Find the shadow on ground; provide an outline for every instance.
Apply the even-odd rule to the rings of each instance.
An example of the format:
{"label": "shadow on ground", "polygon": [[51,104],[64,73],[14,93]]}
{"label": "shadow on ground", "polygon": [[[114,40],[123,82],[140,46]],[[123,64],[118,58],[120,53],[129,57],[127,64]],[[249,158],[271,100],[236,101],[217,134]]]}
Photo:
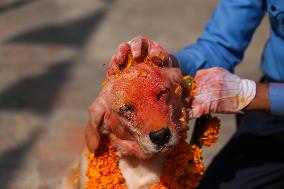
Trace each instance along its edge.
{"label": "shadow on ground", "polygon": [[29,4],[33,2],[35,2],[35,0],[18,0],[7,4],[0,7],[0,14],[6,13],[6,12],[15,10],[16,9],[24,6]]}
{"label": "shadow on ground", "polygon": [[35,145],[39,140],[43,132],[43,127],[39,126],[33,130],[28,136],[26,140],[21,143],[20,145],[16,146],[13,148],[8,150],[1,153],[0,154],[0,178],[1,188],[5,189],[8,188],[10,181],[12,181],[16,173],[18,172],[22,165],[25,160],[25,158],[30,152],[30,151]]}
{"label": "shadow on ground", "polygon": [[[72,70],[77,59],[75,57],[74,59],[61,62],[54,63],[42,74],[27,77],[13,84],[0,93],[0,111],[7,110],[14,111],[29,110],[39,114],[46,114],[50,113],[58,99],[57,97],[66,81],[68,81],[70,71]],[[107,7],[111,5],[114,1],[107,1],[107,6],[87,16],[79,18],[70,22],[65,23],[61,25],[51,25],[21,34],[11,39],[6,40],[5,44],[17,43],[32,44],[41,44],[39,45],[51,44],[69,47],[74,47],[78,49],[79,54],[92,33],[93,36],[99,27],[108,11]]]}
{"label": "shadow on ground", "polygon": [[[70,79],[72,69],[74,70],[81,57],[82,51],[90,37],[95,35],[105,18],[109,10],[108,8],[115,1],[106,1],[106,5],[101,9],[76,18],[76,19],[59,24],[46,25],[40,28],[26,32],[17,31],[18,35],[14,37],[0,42],[3,46],[11,44],[15,45],[19,44],[38,45],[43,46],[52,44],[61,48],[72,48],[76,50],[76,55],[72,57],[65,57],[65,60],[50,62],[50,66],[41,72],[33,74],[19,80],[0,91],[0,112],[11,111],[9,112],[30,111],[36,115],[44,116],[45,122],[52,116],[52,112],[58,101],[60,101],[62,96],[69,95],[63,92],[65,83]],[[0,188],[4,189],[9,188],[10,184],[23,173],[26,172],[21,169],[37,143],[41,140],[41,136],[44,132],[43,126],[39,125],[27,136],[27,139],[19,144],[15,141],[15,147],[0,152]],[[22,1],[16,1],[0,6],[0,15],[9,12],[15,11],[24,6],[29,5],[35,0],[24,0]],[[35,60],[31,60],[30,64],[34,64]],[[43,163],[39,159],[39,164]],[[3,126],[9,127],[8,124]],[[70,155],[67,152],[66,156]]]}
{"label": "shadow on ground", "polygon": [[48,114],[52,109],[55,103],[63,85],[68,78],[69,72],[73,68],[74,64],[74,60],[67,60],[69,61],[60,62],[55,65],[51,66],[47,71],[39,75],[32,76],[19,81],[13,85],[8,88],[0,94],[0,110],[10,110],[14,111],[25,110],[30,110],[37,113],[42,114]]}
{"label": "shadow on ground", "polygon": [[90,34],[93,34],[99,26],[106,14],[106,9],[101,9],[92,14],[74,21],[60,25],[51,25],[32,31],[18,35],[13,38],[6,41],[6,43],[29,43],[47,44],[45,43],[51,44],[69,46],[79,48],[81,48],[89,38]]}

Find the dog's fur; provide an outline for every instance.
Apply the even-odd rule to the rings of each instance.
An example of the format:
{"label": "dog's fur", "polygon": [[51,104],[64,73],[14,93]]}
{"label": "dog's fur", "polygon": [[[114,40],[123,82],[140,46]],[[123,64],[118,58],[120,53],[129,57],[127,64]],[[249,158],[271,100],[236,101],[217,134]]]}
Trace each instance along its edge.
{"label": "dog's fur", "polygon": [[[115,74],[109,74],[108,79],[93,104],[89,107],[90,116],[86,130],[86,138],[88,149],[93,153],[100,144],[100,139],[101,135],[108,135],[111,141],[111,145],[115,147],[120,157],[119,166],[129,189],[148,188],[159,181],[161,176],[165,155],[173,149],[180,142],[180,135],[183,131],[188,120],[187,110],[188,98],[190,92],[188,88],[184,85],[180,71],[176,68],[169,68],[159,67],[153,64],[149,64],[141,63],[119,71]],[[171,134],[169,141],[162,145],[158,145],[152,142],[149,136],[150,133],[163,129],[168,128]],[[81,162],[84,174],[86,170],[86,160],[87,156],[86,154]],[[65,180],[65,187],[68,187],[68,177]]]}

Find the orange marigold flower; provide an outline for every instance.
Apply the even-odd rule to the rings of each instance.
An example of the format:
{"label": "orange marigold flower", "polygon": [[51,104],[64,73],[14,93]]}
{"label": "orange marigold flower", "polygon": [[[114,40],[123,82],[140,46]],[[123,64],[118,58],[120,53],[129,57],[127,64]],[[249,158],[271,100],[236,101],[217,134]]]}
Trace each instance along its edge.
{"label": "orange marigold flower", "polygon": [[92,153],[89,155],[88,162],[88,168],[86,174],[88,178],[85,189],[103,189],[110,188],[123,189],[127,189],[123,176],[118,168],[119,158],[114,148],[110,146],[109,141],[106,139],[102,139],[102,143],[99,148],[96,152],[96,154]]}
{"label": "orange marigold flower", "polygon": [[[189,144],[184,141],[177,145],[173,152],[168,155],[163,169],[161,180],[160,182],[152,186],[151,189],[190,189],[196,187],[200,181],[203,175],[204,167],[201,161],[201,149],[194,145]],[[119,159],[114,148],[112,148],[106,139],[100,146],[106,146],[104,147],[100,147],[96,152],[96,154],[89,154],[87,176],[89,178],[86,185],[86,189],[113,189],[111,188],[120,189],[125,189],[127,188],[122,174],[119,169]]]}
{"label": "orange marigold flower", "polygon": [[219,133],[220,124],[220,120],[216,117],[212,117],[210,116],[206,123],[205,129],[201,136],[200,140],[201,140],[202,145],[208,146],[208,147],[212,145],[212,144],[217,142]]}
{"label": "orange marigold flower", "polygon": [[[194,145],[189,144],[184,141],[177,145],[174,151],[168,155],[165,163],[161,180],[160,185],[163,184],[166,188],[175,189],[184,189],[196,187],[201,179],[204,171],[204,169],[200,169],[200,165],[204,167],[201,161],[196,162],[194,159],[197,155],[201,155],[197,149],[198,147]],[[201,160],[201,157],[197,156],[200,158],[197,158]]]}

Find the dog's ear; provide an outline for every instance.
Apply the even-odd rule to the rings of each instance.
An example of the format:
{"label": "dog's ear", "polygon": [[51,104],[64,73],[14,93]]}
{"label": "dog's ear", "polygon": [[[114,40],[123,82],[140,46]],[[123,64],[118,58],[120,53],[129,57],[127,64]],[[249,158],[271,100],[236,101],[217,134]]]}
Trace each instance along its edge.
{"label": "dog's ear", "polygon": [[191,95],[188,84],[187,84],[184,82],[182,74],[180,69],[178,68],[172,67],[170,68],[166,68],[164,69],[169,77],[172,83],[175,87],[179,86],[180,87],[182,88],[182,93],[181,93],[184,100],[185,100],[185,104],[189,105],[191,100]]}
{"label": "dog's ear", "polygon": [[85,129],[85,137],[87,146],[90,152],[96,152],[94,151],[98,148],[100,141],[100,134],[101,136],[100,130],[103,128],[104,124],[104,120],[106,113],[106,105],[105,105],[103,100],[99,97],[98,97],[89,108],[89,119],[87,125]]}
{"label": "dog's ear", "polygon": [[175,67],[166,67],[168,68],[163,68],[164,72],[166,72],[166,73],[169,77],[172,83],[176,83],[181,84],[182,82],[182,74],[180,69]]}

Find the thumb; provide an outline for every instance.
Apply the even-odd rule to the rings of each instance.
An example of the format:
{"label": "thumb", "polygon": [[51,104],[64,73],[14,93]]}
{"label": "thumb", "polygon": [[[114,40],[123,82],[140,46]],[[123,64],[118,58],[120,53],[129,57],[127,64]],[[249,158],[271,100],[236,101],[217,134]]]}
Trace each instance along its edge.
{"label": "thumb", "polygon": [[190,120],[198,118],[202,115],[202,112],[199,110],[201,110],[200,106],[196,106],[191,108],[190,107],[189,114],[189,118]]}

